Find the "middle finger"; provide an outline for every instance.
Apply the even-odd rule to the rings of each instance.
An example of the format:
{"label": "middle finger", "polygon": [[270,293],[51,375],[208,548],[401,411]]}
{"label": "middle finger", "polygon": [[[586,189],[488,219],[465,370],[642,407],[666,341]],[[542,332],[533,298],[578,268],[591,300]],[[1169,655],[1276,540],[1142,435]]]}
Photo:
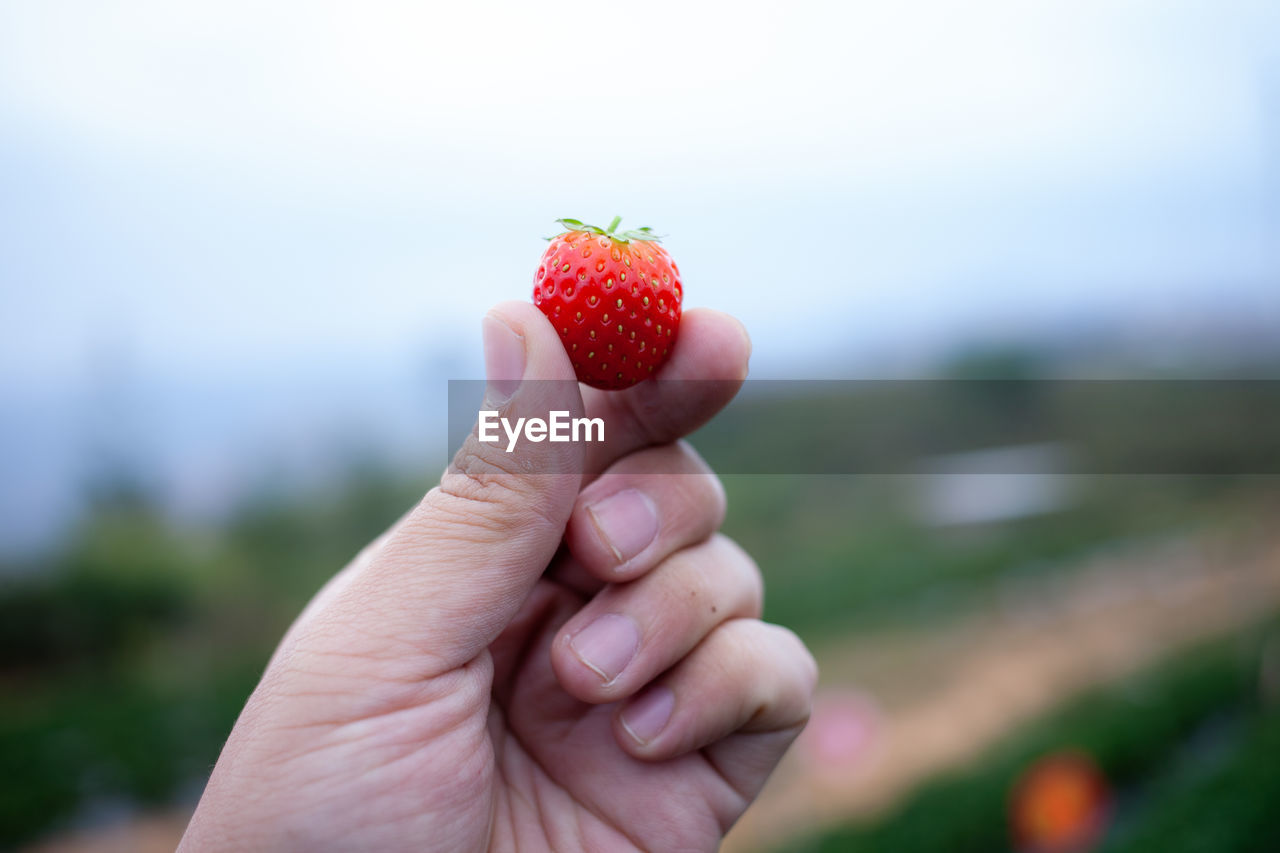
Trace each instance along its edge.
{"label": "middle finger", "polygon": [[602,582],[625,582],[640,576],[680,549],[705,540],[720,527],[725,511],[725,492],[718,478],[690,445],[681,442],[642,450],[626,456],[580,492],[566,530],[566,543],[581,567]]}

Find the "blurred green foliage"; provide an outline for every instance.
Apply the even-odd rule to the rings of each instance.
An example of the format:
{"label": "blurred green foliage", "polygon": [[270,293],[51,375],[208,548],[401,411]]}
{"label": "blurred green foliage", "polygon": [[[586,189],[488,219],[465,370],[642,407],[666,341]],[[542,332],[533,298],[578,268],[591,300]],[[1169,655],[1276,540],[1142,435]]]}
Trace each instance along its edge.
{"label": "blurred green foliage", "polygon": [[354,469],[340,486],[318,495],[263,496],[242,508],[217,531],[194,529],[178,524],[133,490],[99,489],[84,522],[69,534],[64,549],[34,564],[0,567],[0,846],[9,846],[97,812],[176,803],[197,793],[276,642],[312,593],[420,496],[426,485],[371,468]]}
{"label": "blurred green foliage", "polygon": [[1108,476],[1077,480],[1070,504],[1059,511],[986,524],[931,528],[913,517],[911,509],[916,482],[903,477],[794,477],[744,475],[723,477],[731,508],[724,527],[759,563],[767,576],[766,617],[801,630],[807,639],[883,625],[908,625],[948,618],[974,602],[1059,573],[1074,573],[1088,558],[1139,552],[1170,536],[1186,536],[1206,528],[1238,523],[1250,502],[1270,493],[1269,483],[1211,481],[1201,478]]}
{"label": "blurred green foliage", "polygon": [[1264,702],[1258,687],[1261,654],[1268,638],[1279,637],[1280,623],[1238,637],[1202,646],[1123,683],[1091,693],[1005,740],[972,766],[926,785],[890,815],[788,847],[800,853],[878,851],[921,853],[1010,849],[1009,796],[1020,775],[1041,756],[1063,750],[1083,752],[1095,761],[1113,788],[1113,825],[1101,848],[1116,853],[1273,850],[1276,836],[1275,804],[1280,801],[1280,774],[1275,771],[1280,739],[1280,707]]}

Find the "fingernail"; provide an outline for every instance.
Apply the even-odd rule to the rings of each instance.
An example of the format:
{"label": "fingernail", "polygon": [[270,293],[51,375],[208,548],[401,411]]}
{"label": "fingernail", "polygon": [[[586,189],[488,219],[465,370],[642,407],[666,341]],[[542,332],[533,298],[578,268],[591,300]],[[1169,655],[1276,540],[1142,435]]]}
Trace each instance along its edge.
{"label": "fingernail", "polygon": [[482,322],[482,333],[487,385],[486,392],[486,402],[493,405],[505,403],[515,392],[523,376],[526,359],[524,339],[505,323],[492,315],[486,315]]}
{"label": "fingernail", "polygon": [[674,695],[670,687],[658,686],[649,689],[623,710],[620,720],[623,726],[634,739],[642,745],[647,744],[659,735],[669,721],[674,705]]}
{"label": "fingernail", "polygon": [[570,645],[583,663],[598,674],[605,683],[613,681],[626,667],[634,657],[639,644],[639,631],[633,620],[628,617],[617,614],[605,614],[571,637]]}
{"label": "fingernail", "polygon": [[586,507],[601,535],[612,551],[620,565],[642,552],[658,535],[659,523],[656,508],[650,498],[639,490],[628,488]]}

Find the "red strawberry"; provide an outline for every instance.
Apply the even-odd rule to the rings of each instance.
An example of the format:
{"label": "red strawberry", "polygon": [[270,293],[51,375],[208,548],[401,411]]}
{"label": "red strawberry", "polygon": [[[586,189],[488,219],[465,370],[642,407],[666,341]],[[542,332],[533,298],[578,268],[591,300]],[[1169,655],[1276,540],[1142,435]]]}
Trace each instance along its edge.
{"label": "red strawberry", "polygon": [[593,387],[607,389],[627,388],[652,375],[667,358],[675,342],[681,315],[682,285],[677,267],[649,227],[617,233],[620,217],[616,217],[607,230],[571,219],[556,220],[568,230],[551,239],[535,276],[533,301],[553,323],[573,364],[578,379]]}

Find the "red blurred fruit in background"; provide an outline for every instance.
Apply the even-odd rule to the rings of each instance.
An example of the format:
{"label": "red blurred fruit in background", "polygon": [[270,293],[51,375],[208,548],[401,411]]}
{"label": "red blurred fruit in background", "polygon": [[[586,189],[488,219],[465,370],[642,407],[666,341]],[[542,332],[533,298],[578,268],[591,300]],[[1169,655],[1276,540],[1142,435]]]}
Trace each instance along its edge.
{"label": "red blurred fruit in background", "polygon": [[1020,853],[1080,853],[1094,849],[1103,837],[1110,814],[1110,797],[1107,782],[1095,762],[1082,752],[1066,751],[1048,755],[1038,760],[1027,769],[1013,787],[1010,802],[1010,823],[1014,846]]}

